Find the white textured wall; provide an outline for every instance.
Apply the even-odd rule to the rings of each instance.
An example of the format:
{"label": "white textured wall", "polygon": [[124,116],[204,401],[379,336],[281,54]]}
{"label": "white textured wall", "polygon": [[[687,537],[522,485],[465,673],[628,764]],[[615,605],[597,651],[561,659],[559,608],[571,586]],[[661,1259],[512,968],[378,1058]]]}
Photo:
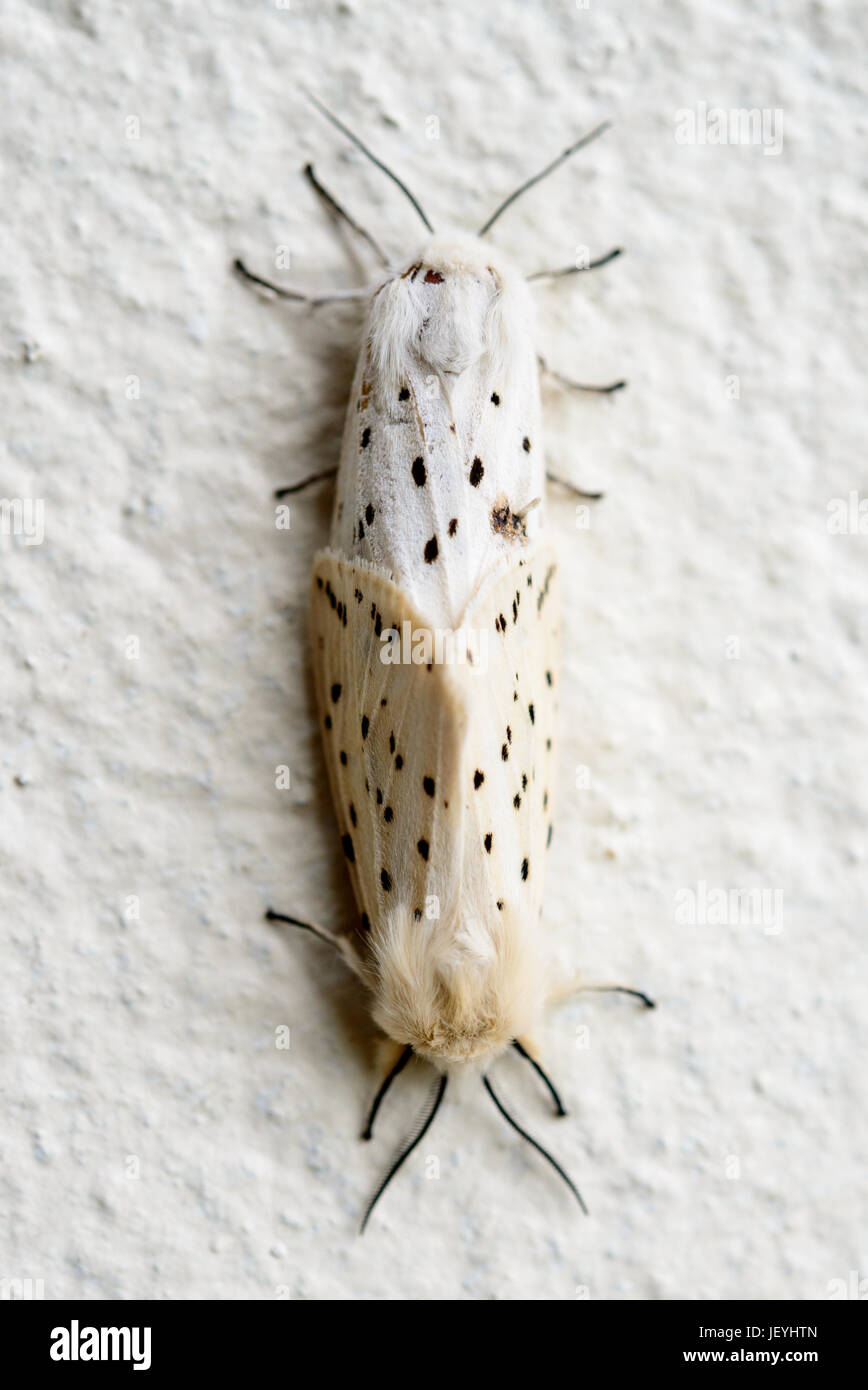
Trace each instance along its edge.
{"label": "white textured wall", "polygon": [[[13,2],[3,18],[6,172],[2,262],[2,496],[45,499],[45,541],[3,540],[0,891],[3,897],[0,1278],[43,1278],[46,1297],[377,1298],[626,1298],[813,1297],[868,1263],[865,1206],[866,593],[867,536],[829,534],[826,504],[865,484],[866,187],[858,182],[863,44],[857,5],[730,4],[426,3],[157,4]],[[546,390],[550,466],[608,494],[581,531],[569,496],[553,492],[550,516],[567,592],[559,825],[550,861],[547,938],[559,972],[640,984],[660,1000],[653,1016],[620,999],[574,999],[549,1017],[545,1054],[572,1112],[557,1124],[517,1058],[497,1067],[502,1093],[578,1179],[592,1214],[582,1219],[553,1175],[502,1123],[477,1084],[455,1085],[430,1137],[389,1193],[363,1242],[354,1233],[360,1210],[428,1092],[421,1065],[402,1077],[372,1146],[355,1137],[376,1081],[373,1035],[354,983],[313,939],[279,934],[260,919],[267,902],[340,926],[350,911],[312,715],[306,644],[306,576],[328,526],[329,488],[295,499],[290,533],[274,530],[271,488],[335,462],[359,322],[351,308],[310,313],[263,302],[230,274],[235,253],[268,271],[278,244],[292,248],[292,284],[317,288],[358,283],[367,272],[359,247],[335,232],[299,172],[307,159],[396,255],[411,250],[419,229],[402,197],[303,101],[305,80],[409,180],[435,220],[476,226],[510,188],[604,115],[616,129],[505,215],[495,237],[529,271],[623,244],[629,253],[605,272],[538,289],[541,348],[561,370],[588,380],[628,376],[631,389],[608,401]],[[675,111],[698,104],[783,109],[784,150],[677,144]],[[697,884],[783,892],[783,930],[677,922],[676,893]],[[290,765],[292,790],[275,790],[275,765]],[[292,1027],[291,1052],[273,1046],[278,1025]],[[428,1155],[440,1157],[440,1181],[425,1180]]]}

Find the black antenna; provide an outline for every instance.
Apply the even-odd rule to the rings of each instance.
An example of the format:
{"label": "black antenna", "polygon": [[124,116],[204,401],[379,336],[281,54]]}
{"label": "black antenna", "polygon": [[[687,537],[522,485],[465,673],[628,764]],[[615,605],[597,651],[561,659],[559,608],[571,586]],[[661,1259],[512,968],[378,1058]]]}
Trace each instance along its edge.
{"label": "black antenna", "polygon": [[555,1104],[556,1113],[558,1117],[566,1116],[567,1112],[554,1085],[540,1064],[525,1048],[517,1038],[512,1044],[519,1055],[529,1061],[548,1089]]}
{"label": "black antenna", "polygon": [[374,1099],[365,1128],[361,1136],[363,1140],[370,1140],[372,1136],[374,1123],[380,1106],[394,1079],[405,1067],[413,1055],[413,1047],[408,1044],[403,1051],[383,1081]]}
{"label": "black antenna", "polygon": [[369,150],[357,136],[346,126],[306,88],[302,87],[302,91],[315,107],[340,131],[398,186],[414,207],[429,232],[433,233],[434,229],[419,202],[400,178]]}
{"label": "black antenna", "polygon": [[576,1198],[584,1213],[588,1216],[588,1211],[579,1191],[567,1174],[551,1154],[526,1132],[505,1109],[495,1092],[488,1077],[482,1076],[483,1083],[498,1110],[512,1128],[546,1159],[567,1185]]}
{"label": "black antenna", "polygon": [[591,142],[605,132],[612,122],[606,121],[578,140],[541,171],[529,179],[511,194],[495,211],[479,231],[478,236],[483,237],[505,210],[525,192],[543,179],[574,153]]}
{"label": "black antenna", "polygon": [[369,1204],[362,1221],[359,1234],[363,1235],[369,1219],[377,1203],[391,1181],[406,1160],[419,1144],[433,1122],[444,1096],[448,1080],[448,1074],[444,1074],[441,1078],[433,1105],[422,1127],[417,1135],[404,1149],[397,1158],[381,1183]]}

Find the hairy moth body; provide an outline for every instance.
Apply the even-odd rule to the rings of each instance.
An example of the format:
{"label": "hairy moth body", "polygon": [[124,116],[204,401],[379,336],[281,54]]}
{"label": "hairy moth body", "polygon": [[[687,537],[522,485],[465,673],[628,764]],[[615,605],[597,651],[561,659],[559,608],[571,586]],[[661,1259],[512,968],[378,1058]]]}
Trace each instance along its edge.
{"label": "hairy moth body", "polygon": [[543,1004],[544,980],[539,934],[545,859],[552,826],[558,615],[556,559],[541,539],[544,480],[538,383],[528,292],[516,270],[474,237],[436,237],[373,294],[345,429],[330,549],[317,557],[312,590],[315,682],[332,794],[360,915],[352,947],[356,969],[372,990],[374,1018],[389,1036],[440,1065],[491,1057],[534,1028]]}
{"label": "hairy moth body", "polygon": [[[415,256],[395,269],[374,239],[322,188],[309,164],[304,172],[330,208],[362,236],[388,269],[371,291],[340,291],[317,298],[273,284],[235,263],[246,279],[295,302],[367,299],[365,327],[342,444],[329,548],[316,556],[312,587],[312,637],[316,699],[333,802],[358,908],[357,928],[341,937],[269,909],[267,916],[308,928],[335,945],[370,991],[373,1018],[394,1045],[393,1062],[374,1100],[363,1136],[369,1139],[383,1095],[414,1053],[432,1062],[441,1074],[434,1102],[422,1126],[391,1167],[368,1206],[361,1230],[388,1183],[430,1128],[453,1067],[479,1064],[484,1086],[501,1115],[560,1175],[584,1210],[581,1195],[563,1168],[510,1114],[491,1085],[488,1065],[510,1045],[537,1070],[561,1116],[567,1111],[535,1054],[532,1038],[549,993],[540,925],[546,854],[552,837],[559,644],[558,562],[544,538],[545,467],[532,308],[525,278],[483,238],[508,206],[607,128],[606,122],[575,142],[503,201],[477,235],[436,234],[413,193],[310,93],[312,103],[399,186],[432,235]],[[598,259],[532,275],[531,280],[565,276],[607,264],[621,253],[617,249]],[[585,386],[557,377],[564,384],[607,395],[625,385]],[[646,994],[617,986],[590,986],[632,994],[653,1008]]]}

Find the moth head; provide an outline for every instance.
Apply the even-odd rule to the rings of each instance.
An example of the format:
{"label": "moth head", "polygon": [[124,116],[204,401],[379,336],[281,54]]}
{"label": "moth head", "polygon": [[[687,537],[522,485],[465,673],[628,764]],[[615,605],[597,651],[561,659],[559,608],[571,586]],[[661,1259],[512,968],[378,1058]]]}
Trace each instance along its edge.
{"label": "moth head", "polygon": [[381,286],[372,302],[367,332],[373,363],[390,394],[403,377],[408,359],[416,358],[425,370],[448,377],[459,377],[474,367],[485,355],[492,359],[494,372],[499,375],[519,334],[529,332],[531,316],[530,298],[524,280],[503,255],[475,237],[458,232],[433,236],[409,263]]}
{"label": "moth head", "polygon": [[374,1019],[388,1036],[443,1070],[467,1064],[491,1062],[519,1037],[533,1031],[540,1016],[544,991],[538,957],[528,932],[507,912],[498,913],[496,923],[463,916],[459,909],[454,920],[419,920],[407,909],[396,909],[376,934],[369,967]]}

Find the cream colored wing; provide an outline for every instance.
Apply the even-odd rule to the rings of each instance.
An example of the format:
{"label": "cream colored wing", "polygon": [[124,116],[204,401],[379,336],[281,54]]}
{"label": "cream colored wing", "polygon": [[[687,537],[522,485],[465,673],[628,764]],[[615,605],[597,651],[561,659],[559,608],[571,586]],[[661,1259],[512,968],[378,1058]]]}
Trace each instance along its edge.
{"label": "cream colored wing", "polygon": [[[326,550],[317,557],[313,577],[312,612],[314,674],[326,760],[343,848],[365,931],[374,930],[388,910],[405,904],[420,920],[430,898],[437,898],[437,916],[453,913],[459,897],[463,814],[460,780],[467,720],[462,691],[451,666],[424,658],[424,634],[431,631],[403,594],[382,572],[359,560],[351,561]],[[405,639],[397,645],[386,640],[390,629]]]}
{"label": "cream colored wing", "polygon": [[556,761],[555,743],[559,664],[559,601],[557,560],[552,548],[540,545],[494,578],[466,613],[466,628],[485,636],[485,669],[480,678],[468,673],[464,681],[471,694],[466,703],[468,723],[462,779],[464,807],[463,897],[468,909],[487,916],[491,903],[499,913],[508,908],[526,922],[535,922],[541,911],[546,854],[552,835]]}

